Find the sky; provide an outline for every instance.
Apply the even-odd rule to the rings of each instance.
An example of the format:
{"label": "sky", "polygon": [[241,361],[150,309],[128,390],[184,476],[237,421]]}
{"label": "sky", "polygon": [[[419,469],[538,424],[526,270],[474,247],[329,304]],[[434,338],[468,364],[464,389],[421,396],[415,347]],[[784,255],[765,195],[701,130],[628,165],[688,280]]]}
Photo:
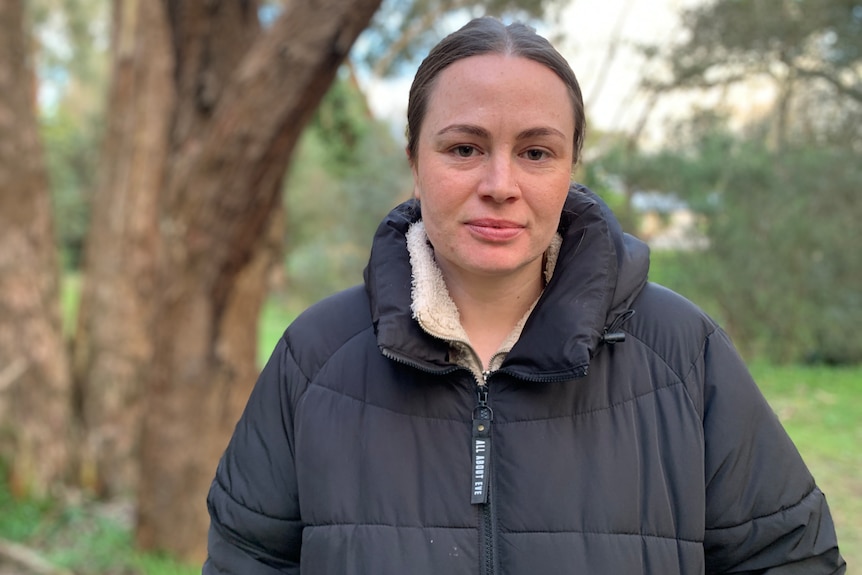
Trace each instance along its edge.
{"label": "sky", "polygon": [[[706,0],[573,0],[561,20],[563,30],[572,30],[559,47],[577,74],[583,90],[589,119],[599,129],[628,132],[639,122],[646,107],[646,94],[637,88],[641,78],[662,73],[659,60],[648,65],[635,47],[640,44],[666,45],[683,37],[679,16],[682,10],[704,4]],[[715,88],[709,91],[663,94],[651,113],[641,144],[660,145],[665,135],[667,122],[687,114],[693,106],[710,108],[720,106],[729,112],[732,127],[740,127],[752,118],[760,116],[771,108],[775,95],[775,85],[764,78],[754,78],[726,89]],[[614,37],[621,38],[620,46],[608,67],[608,53]]]}
{"label": "sky", "polygon": [[[678,35],[678,13],[681,8],[695,4],[703,0],[570,0],[570,4],[562,13],[557,21],[546,21],[539,26],[539,32],[549,37],[562,35],[555,45],[570,64],[577,75],[583,91],[589,120],[594,127],[603,130],[628,130],[639,120],[646,101],[637,89],[641,76],[646,70],[643,59],[639,56],[635,46],[641,43],[662,43]],[[407,96],[414,69],[404,77],[365,85],[372,109],[377,117],[390,120],[397,132],[403,132]],[[680,107],[674,103],[668,103],[656,109],[651,126],[657,131],[662,118]],[[615,52],[609,51],[615,37],[619,39],[618,47]]]}
{"label": "sky", "polygon": [[[573,68],[581,84],[590,121],[597,127],[604,130],[624,130],[639,121],[646,101],[638,88],[642,76],[651,72],[636,46],[642,44],[662,44],[680,36],[678,12],[684,7],[696,4],[695,0],[573,0],[556,28],[566,35],[557,47]],[[612,51],[614,39],[618,40],[617,49]]]}

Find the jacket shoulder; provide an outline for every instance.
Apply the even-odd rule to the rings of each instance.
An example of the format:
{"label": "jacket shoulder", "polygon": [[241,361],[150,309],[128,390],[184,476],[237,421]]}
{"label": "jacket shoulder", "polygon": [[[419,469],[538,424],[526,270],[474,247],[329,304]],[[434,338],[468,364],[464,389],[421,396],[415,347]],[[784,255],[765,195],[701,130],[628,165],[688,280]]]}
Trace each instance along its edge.
{"label": "jacket shoulder", "polygon": [[363,286],[357,285],[330,296],[312,305],[299,315],[284,332],[283,339],[298,366],[308,379],[312,379],[326,361],[339,349],[352,339],[364,333],[373,335],[373,326],[367,294]]}
{"label": "jacket shoulder", "polygon": [[625,325],[626,331],[644,343],[660,356],[672,367],[681,368],[691,364],[702,353],[704,345],[708,337],[719,329],[715,321],[695,304],[683,296],[661,285],[648,281],[631,306],[636,315]]}

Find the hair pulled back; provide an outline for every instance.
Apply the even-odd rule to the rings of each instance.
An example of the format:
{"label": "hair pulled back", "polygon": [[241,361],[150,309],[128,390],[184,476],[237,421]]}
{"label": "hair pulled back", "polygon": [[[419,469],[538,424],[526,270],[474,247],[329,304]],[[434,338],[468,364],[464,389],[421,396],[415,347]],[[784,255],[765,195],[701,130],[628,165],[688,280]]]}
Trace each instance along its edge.
{"label": "hair pulled back", "polygon": [[504,24],[495,18],[481,17],[471,21],[439,42],[430,52],[420,65],[415,76],[410,90],[407,111],[407,150],[411,162],[415,161],[419,134],[425,117],[429,98],[440,72],[453,63],[472,56],[495,54],[522,57],[544,65],[558,75],[567,87],[573,107],[575,131],[574,135],[573,164],[578,162],[583,146],[586,129],[586,121],[582,93],[576,77],[568,63],[551,44],[547,39],[541,36],[531,27],[522,23]]}

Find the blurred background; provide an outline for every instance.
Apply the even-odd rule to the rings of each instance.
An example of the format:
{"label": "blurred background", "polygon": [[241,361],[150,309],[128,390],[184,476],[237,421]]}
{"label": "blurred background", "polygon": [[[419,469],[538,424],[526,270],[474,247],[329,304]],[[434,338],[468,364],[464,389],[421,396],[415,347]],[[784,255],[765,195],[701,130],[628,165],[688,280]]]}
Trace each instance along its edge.
{"label": "blurred background", "polygon": [[527,21],[556,44],[580,79],[587,107],[589,140],[575,176],[609,201],[626,229],[652,246],[651,279],[673,288],[703,307],[730,333],[830,501],[844,556],[852,566],[862,560],[862,232],[862,3],[854,0],[413,0],[270,1],[4,0],[0,2],[0,573],[133,574],[197,573],[205,555],[206,493],[218,461],[260,368],[288,323],[303,307],[359,281],[379,218],[412,192],[403,139],[407,93],[417,65],[430,46],[474,16],[488,14]]}

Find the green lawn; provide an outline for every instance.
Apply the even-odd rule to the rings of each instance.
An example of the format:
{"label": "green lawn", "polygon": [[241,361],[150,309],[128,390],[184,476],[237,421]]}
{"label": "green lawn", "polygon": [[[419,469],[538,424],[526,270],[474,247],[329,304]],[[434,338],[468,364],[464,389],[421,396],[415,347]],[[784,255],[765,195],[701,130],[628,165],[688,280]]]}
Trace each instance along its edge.
{"label": "green lawn", "polygon": [[276,298],[270,298],[265,304],[261,316],[258,332],[258,364],[262,367],[270,356],[275,346],[285,330],[296,314],[289,305]]}
{"label": "green lawn", "polygon": [[842,552],[849,565],[862,565],[862,366],[855,367],[833,368],[818,366],[774,366],[763,364],[753,364],[752,371],[763,392],[778,415],[826,495],[835,520]]}

